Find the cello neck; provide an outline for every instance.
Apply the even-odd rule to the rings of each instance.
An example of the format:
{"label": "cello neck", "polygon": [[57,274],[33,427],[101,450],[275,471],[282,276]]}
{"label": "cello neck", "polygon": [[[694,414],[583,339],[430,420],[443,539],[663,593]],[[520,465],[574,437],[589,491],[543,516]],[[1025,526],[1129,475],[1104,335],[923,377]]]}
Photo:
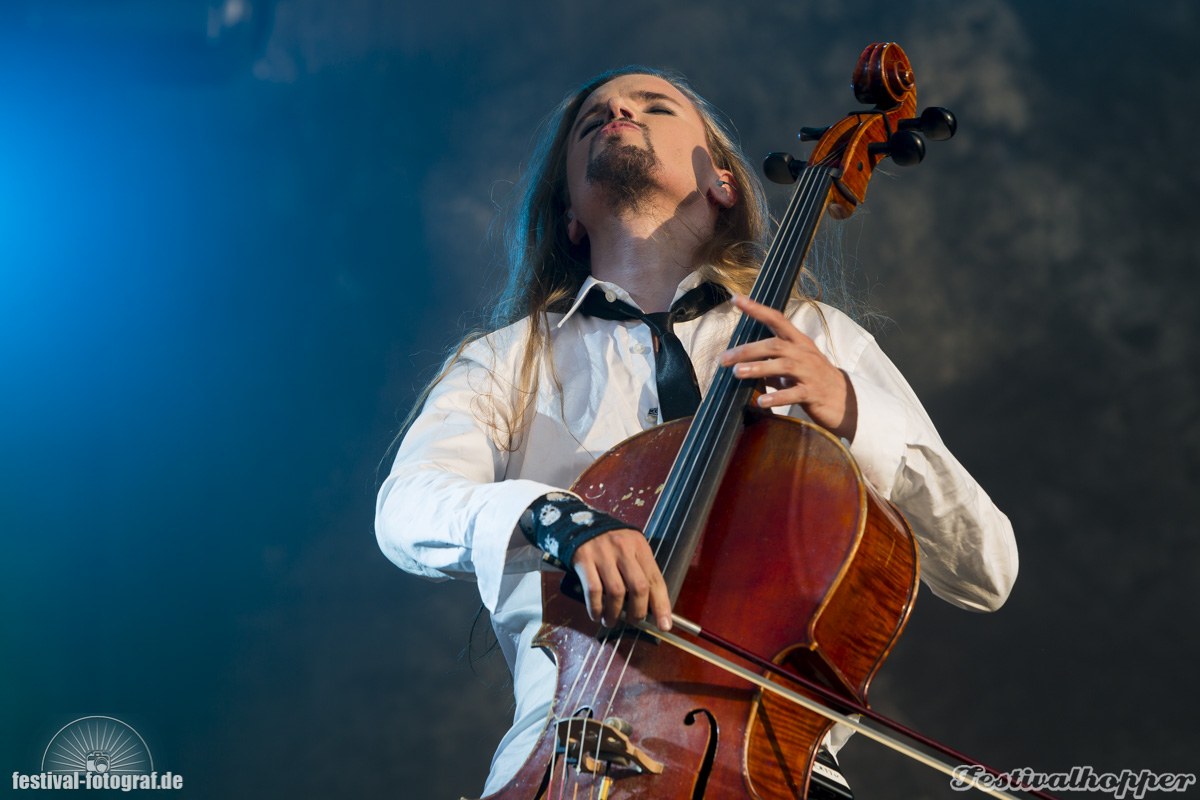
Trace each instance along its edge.
{"label": "cello neck", "polygon": [[[645,533],[655,547],[657,560],[665,578],[672,603],[676,601],[741,430],[746,409],[757,382],[736,379],[729,367],[719,367],[709,390],[698,409],[647,526]],[[751,292],[752,299],[782,311],[786,305],[828,203],[835,172],[827,166],[805,166],[800,172],[800,179]],[[760,323],[743,314],[729,342],[730,348],[765,338],[769,331]]]}

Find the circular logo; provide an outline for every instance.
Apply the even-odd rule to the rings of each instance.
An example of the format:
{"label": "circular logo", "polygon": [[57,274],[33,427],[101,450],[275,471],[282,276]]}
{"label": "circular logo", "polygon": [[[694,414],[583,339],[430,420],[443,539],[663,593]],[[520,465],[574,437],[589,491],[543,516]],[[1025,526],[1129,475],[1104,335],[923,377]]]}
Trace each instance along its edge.
{"label": "circular logo", "polygon": [[130,774],[145,774],[154,771],[152,758],[142,737],[129,725],[112,717],[102,716],[88,716],[71,722],[58,731],[48,744],[42,760],[42,771],[47,773]]}

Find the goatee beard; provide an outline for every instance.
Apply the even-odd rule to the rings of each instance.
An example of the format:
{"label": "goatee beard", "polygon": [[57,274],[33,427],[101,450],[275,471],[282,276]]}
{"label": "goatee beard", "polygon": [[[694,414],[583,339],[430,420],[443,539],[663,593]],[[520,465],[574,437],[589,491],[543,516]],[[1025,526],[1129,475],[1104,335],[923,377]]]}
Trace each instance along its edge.
{"label": "goatee beard", "polygon": [[658,158],[648,141],[645,148],[627,144],[615,145],[604,148],[589,162],[585,176],[588,183],[602,189],[609,211],[614,214],[637,211],[654,186],[653,174],[659,165]]}

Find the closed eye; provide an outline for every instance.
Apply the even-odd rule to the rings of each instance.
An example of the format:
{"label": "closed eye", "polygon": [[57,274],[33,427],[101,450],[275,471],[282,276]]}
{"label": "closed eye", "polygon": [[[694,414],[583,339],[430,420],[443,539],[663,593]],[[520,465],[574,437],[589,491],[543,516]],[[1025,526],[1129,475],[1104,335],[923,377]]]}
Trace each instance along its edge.
{"label": "closed eye", "polygon": [[[633,98],[644,103],[645,113],[652,114],[677,115],[679,104],[677,100],[658,92],[646,90],[639,90],[632,93]],[[589,109],[576,121],[577,133],[577,140],[580,140],[604,123],[606,116],[602,107],[596,105]]]}

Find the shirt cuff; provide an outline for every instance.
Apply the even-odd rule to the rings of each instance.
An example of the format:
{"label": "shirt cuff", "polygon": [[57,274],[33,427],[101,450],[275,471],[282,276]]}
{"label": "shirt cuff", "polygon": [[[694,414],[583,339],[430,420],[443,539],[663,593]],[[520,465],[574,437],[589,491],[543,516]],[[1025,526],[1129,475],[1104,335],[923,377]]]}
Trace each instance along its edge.
{"label": "shirt cuff", "polygon": [[542,554],[529,543],[518,527],[519,519],[532,502],[547,493],[562,490],[539,482],[526,480],[507,480],[502,483],[504,489],[487,505],[477,522],[472,543],[472,559],[481,600],[490,612],[494,613],[499,599],[502,579],[506,572],[536,570]]}

